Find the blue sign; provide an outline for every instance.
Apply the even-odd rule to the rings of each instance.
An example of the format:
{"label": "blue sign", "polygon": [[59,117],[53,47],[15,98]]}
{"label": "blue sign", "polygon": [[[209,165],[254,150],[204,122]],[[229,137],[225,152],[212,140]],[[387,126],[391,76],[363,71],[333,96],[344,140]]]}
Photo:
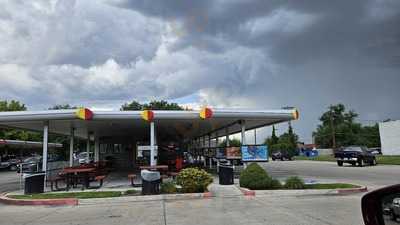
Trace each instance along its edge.
{"label": "blue sign", "polygon": [[225,159],[226,157],[226,153],[225,148],[216,148],[216,153],[215,157],[218,159]]}
{"label": "blue sign", "polygon": [[242,157],[242,161],[246,162],[253,161],[268,161],[268,150],[266,145],[261,145],[257,146],[242,146],[241,149]]}

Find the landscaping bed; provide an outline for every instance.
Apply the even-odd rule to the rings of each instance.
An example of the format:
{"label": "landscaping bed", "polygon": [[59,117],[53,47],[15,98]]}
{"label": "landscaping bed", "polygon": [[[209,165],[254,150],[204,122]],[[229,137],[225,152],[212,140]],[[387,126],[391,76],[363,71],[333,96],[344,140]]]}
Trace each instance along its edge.
{"label": "landscaping bed", "polygon": [[295,176],[289,177],[283,182],[280,181],[269,176],[268,174],[262,167],[255,163],[252,163],[241,173],[239,183],[240,183],[240,187],[252,190],[300,190],[315,189],[313,190],[322,189],[356,189],[361,187],[357,185],[344,183],[320,183],[306,184],[302,178]]}

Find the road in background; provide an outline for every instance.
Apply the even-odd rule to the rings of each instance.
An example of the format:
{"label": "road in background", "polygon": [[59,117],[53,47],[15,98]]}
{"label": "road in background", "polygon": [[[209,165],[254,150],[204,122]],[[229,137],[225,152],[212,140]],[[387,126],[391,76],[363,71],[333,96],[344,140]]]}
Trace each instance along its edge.
{"label": "road in background", "polygon": [[2,170],[1,172],[0,170],[0,193],[6,192],[13,191],[20,189],[20,174],[14,171],[6,171]]}
{"label": "road in background", "polygon": [[273,161],[261,164],[273,178],[283,179],[289,176],[299,176],[305,179],[305,181],[334,182],[346,182],[356,184],[364,185],[370,188],[376,188],[393,184],[400,184],[400,166],[381,165],[375,166],[356,167],[344,165],[343,167],[339,167],[335,162],[324,162],[299,160],[297,161]]}

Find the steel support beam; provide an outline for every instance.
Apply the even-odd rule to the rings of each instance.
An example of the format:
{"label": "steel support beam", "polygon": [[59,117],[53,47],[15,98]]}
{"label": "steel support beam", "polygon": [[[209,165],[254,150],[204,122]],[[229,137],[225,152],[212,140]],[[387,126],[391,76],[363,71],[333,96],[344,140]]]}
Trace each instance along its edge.
{"label": "steel support beam", "polygon": [[75,128],[71,127],[70,134],[70,142],[69,157],[69,166],[72,167],[73,165],[74,160],[73,156],[74,146],[74,138]]}

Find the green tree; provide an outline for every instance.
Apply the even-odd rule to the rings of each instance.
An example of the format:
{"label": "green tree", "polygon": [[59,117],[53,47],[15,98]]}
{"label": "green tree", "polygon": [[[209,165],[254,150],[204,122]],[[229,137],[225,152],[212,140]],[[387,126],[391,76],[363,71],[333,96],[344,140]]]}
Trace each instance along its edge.
{"label": "green tree", "polygon": [[321,123],[313,133],[317,145],[323,148],[329,148],[333,146],[333,134],[335,138],[336,146],[337,147],[353,145],[365,145],[369,147],[379,147],[380,145],[379,130],[378,125],[372,126],[363,126],[362,124],[355,122],[358,115],[355,111],[351,110],[347,111],[343,104],[339,104],[335,105],[332,105],[329,107],[327,112],[323,113],[320,119]]}
{"label": "green tree", "polygon": [[183,108],[176,103],[170,103],[164,100],[160,100],[162,101],[151,101],[150,103],[146,104],[143,105],[143,108],[149,110],[184,110]]}
{"label": "green tree", "polygon": [[179,104],[175,103],[168,103],[170,102],[164,100],[158,101],[152,101],[148,103],[142,104],[134,100],[135,101],[129,102],[131,103],[126,103],[123,105],[122,105],[120,110],[122,111],[135,110],[185,110]]}
{"label": "green tree", "polygon": [[[229,141],[230,147],[240,147],[241,145],[241,141],[239,139],[233,138],[235,139],[230,139]],[[220,142],[218,146],[221,147],[226,147],[226,140],[222,141],[221,144]]]}
{"label": "green tree", "polygon": [[[34,141],[40,141],[41,139],[41,135],[37,133],[33,132],[17,130],[15,129],[11,129],[7,128],[3,129],[0,128],[0,138],[3,139],[9,139],[20,140],[29,141],[27,140]],[[18,101],[13,100],[9,101],[5,100],[4,101],[0,101],[0,112],[21,111],[26,111],[27,107],[23,104]]]}
{"label": "green tree", "polygon": [[7,100],[3,100],[5,101],[0,101],[0,112],[11,111],[25,111],[27,110],[26,106],[18,101],[12,100],[8,102]]}
{"label": "green tree", "polygon": [[138,102],[134,100],[135,101],[129,102],[131,103],[126,103],[123,105],[122,105],[120,110],[123,111],[134,111],[143,110],[143,106]]}
{"label": "green tree", "polygon": [[289,123],[288,131],[277,137],[275,132],[276,132],[275,128],[273,126],[273,131],[272,136],[268,138],[265,140],[265,144],[269,147],[269,153],[271,154],[277,151],[285,151],[289,153],[290,154],[294,155],[295,151],[297,147],[298,135],[294,132],[292,127]]}
{"label": "green tree", "polygon": [[66,104],[62,105],[64,104],[58,104],[60,105],[55,105],[47,109],[51,110],[55,110],[70,109],[76,109],[79,107],[68,105],[70,104]]}
{"label": "green tree", "polygon": [[276,135],[276,129],[274,125],[272,128],[272,132],[271,136],[266,139],[264,143],[269,147],[273,146],[274,145],[278,144],[279,139]]}

